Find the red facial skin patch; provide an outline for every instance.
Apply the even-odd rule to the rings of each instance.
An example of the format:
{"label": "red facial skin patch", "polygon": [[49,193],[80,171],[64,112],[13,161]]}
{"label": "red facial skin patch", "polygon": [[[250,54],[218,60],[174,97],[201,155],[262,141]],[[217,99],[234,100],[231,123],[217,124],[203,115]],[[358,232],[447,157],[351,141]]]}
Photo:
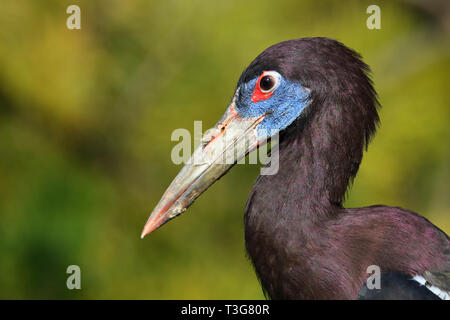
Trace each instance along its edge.
{"label": "red facial skin patch", "polygon": [[257,102],[260,101],[265,100],[271,97],[274,91],[271,91],[266,93],[262,92],[260,86],[260,82],[263,76],[265,76],[265,72],[263,72],[259,77],[256,83],[254,91],[251,98],[253,102]]}

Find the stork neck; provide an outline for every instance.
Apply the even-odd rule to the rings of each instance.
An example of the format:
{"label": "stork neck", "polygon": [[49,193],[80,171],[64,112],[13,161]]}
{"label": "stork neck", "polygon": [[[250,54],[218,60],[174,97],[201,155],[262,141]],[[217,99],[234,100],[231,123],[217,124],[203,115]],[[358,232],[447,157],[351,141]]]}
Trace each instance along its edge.
{"label": "stork neck", "polygon": [[[312,112],[308,118],[300,119],[293,132],[287,132],[280,137],[279,156],[279,172],[273,176],[267,176],[267,180],[271,185],[271,189],[284,199],[285,203],[284,208],[295,214],[318,216],[320,212],[329,213],[331,208],[340,208],[347,188],[351,179],[355,176],[362,158],[364,139],[362,124],[357,122],[357,117],[345,108],[329,103],[318,108],[316,112]],[[297,207],[301,210],[291,210]],[[286,191],[278,193],[278,190]]]}

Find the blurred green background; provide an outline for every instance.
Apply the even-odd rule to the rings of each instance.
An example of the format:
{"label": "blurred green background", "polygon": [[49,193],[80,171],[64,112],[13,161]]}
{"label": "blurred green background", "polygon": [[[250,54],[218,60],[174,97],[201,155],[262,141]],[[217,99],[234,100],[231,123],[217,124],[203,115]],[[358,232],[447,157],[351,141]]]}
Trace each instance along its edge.
{"label": "blurred green background", "polygon": [[[203,130],[215,124],[230,101],[239,75],[255,56],[270,45],[287,39],[310,36],[325,36],[335,38],[361,53],[373,71],[375,85],[383,105],[379,132],[370,146],[346,203],[348,207],[384,204],[406,207],[422,214],[445,231],[450,233],[450,97],[449,84],[450,56],[449,1],[239,1],[60,0],[46,1],[2,0],[0,18],[0,298],[37,298],[244,299],[263,298],[259,283],[245,254],[243,235],[243,214],[248,193],[259,172],[258,165],[238,165],[207,192],[184,214],[142,241],[139,236],[148,215],[180,167],[170,161],[170,151],[176,143],[169,140],[175,128],[193,129],[193,120],[203,120]],[[66,267],[72,264],[81,266],[81,290],[66,289]],[[66,7],[75,3],[81,7],[81,30],[67,30]],[[366,7],[375,3],[381,7],[381,30],[368,30]]]}

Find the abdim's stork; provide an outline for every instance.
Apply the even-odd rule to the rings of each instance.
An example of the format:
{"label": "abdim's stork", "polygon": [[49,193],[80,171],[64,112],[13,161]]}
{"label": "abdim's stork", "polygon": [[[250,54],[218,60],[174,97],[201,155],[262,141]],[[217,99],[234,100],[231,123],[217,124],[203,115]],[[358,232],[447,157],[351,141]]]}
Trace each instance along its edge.
{"label": "abdim's stork", "polygon": [[[142,238],[187,209],[198,196],[231,168],[236,161],[279,132],[279,170],[274,174],[260,175],[250,193],[245,212],[245,237],[246,247],[265,293],[273,299],[422,299],[448,298],[450,287],[450,248],[448,236],[420,215],[400,208],[380,205],[360,208],[343,208],[342,203],[347,187],[356,174],[362,159],[363,150],[375,132],[378,120],[376,93],[368,76],[369,69],[358,54],[336,41],[328,38],[306,38],[282,42],[268,48],[257,57],[241,75],[232,101],[225,114],[215,127],[205,134],[203,141],[169,187],[151,215],[142,233]],[[381,290],[367,285],[368,267],[375,265],[381,272]]]}

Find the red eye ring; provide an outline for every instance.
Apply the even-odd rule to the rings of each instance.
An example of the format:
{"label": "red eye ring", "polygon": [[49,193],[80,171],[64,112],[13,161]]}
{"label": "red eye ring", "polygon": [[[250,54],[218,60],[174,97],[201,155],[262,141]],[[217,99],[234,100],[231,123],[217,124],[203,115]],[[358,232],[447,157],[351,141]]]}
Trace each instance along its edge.
{"label": "red eye ring", "polygon": [[[255,102],[265,100],[271,97],[275,90],[278,86],[279,82],[279,78],[280,76],[277,72],[273,71],[265,71],[258,77],[252,96],[252,101]],[[264,78],[268,78],[270,79],[265,79],[266,82],[271,80],[273,81],[273,85],[268,89],[264,90],[261,88],[261,80]]]}

